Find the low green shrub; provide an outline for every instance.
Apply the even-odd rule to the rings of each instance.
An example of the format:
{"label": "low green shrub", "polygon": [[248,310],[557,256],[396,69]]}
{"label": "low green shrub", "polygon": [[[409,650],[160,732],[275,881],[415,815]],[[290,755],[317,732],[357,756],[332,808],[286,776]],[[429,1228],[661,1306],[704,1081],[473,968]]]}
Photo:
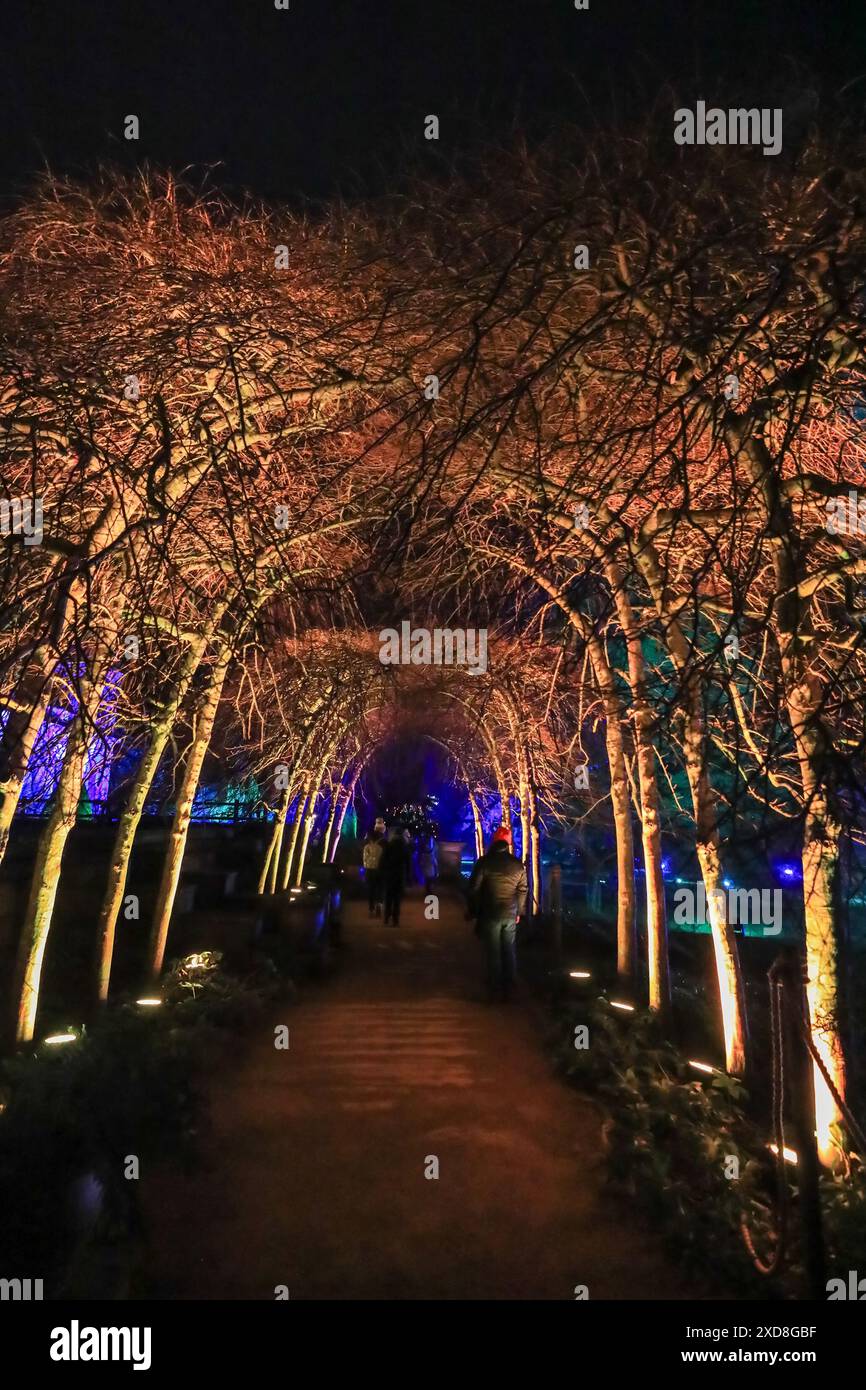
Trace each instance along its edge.
{"label": "low green shrub", "polygon": [[[571,1082],[595,1094],[605,1107],[606,1164],[611,1184],[660,1226],[671,1251],[703,1280],[763,1297],[785,1295],[785,1281],[761,1276],[755,1269],[740,1232],[741,1220],[745,1218],[759,1254],[771,1251],[773,1243],[772,1167],[754,1125],[747,1117],[745,1092],[740,1082],[722,1073],[697,1076],[676,1048],[662,1036],[653,1014],[636,1011],[621,1019],[603,999],[585,1007],[567,1007],[556,1019],[551,1039],[559,1069]],[[588,1047],[575,1047],[575,1026],[588,1027]]]}
{"label": "low green shrub", "polygon": [[121,1290],[141,1228],[135,1183],[124,1176],[129,1157],[193,1165],[204,1120],[199,1079],[203,1069],[229,1049],[231,1037],[252,1027],[273,1000],[292,990],[268,961],[243,978],[224,972],[218,955],[207,953],[173,964],[160,984],[160,1006],[145,1007],[132,1000],[108,1009],[92,1030],[83,1030],[75,1042],[54,1047],[43,1044],[31,1052],[7,1059],[0,1067],[0,1091],[5,1103],[0,1119],[0,1257],[7,1276],[43,1278],[47,1296],[114,1297]]}
{"label": "low green shrub", "polygon": [[866,1277],[866,1172],[861,1161],[853,1164],[848,1172],[826,1173],[821,1178],[822,1207],[824,1216],[824,1229],[828,1253],[828,1274],[844,1277],[848,1270],[856,1270],[860,1278]]}

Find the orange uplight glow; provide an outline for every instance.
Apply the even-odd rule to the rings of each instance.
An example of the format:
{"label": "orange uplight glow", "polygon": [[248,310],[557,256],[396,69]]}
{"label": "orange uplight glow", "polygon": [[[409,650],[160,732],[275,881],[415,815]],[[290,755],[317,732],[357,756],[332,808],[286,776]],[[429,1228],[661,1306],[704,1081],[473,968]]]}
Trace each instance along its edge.
{"label": "orange uplight glow", "polygon": [[[795,1151],[786,1146],[783,1149],[783,1156],[786,1162],[793,1164],[798,1163],[798,1157]],[[771,1142],[768,1146],[769,1150],[775,1155],[778,1155],[778,1146]]]}
{"label": "orange uplight glow", "polygon": [[[820,1159],[827,1166],[832,1166],[839,1154],[839,1145],[833,1133],[833,1126],[839,1125],[841,1117],[835,1100],[819,1067],[813,1063],[813,1072],[817,1147]],[[831,1076],[835,1075],[837,1060],[825,1037],[818,1030],[813,1028],[812,1033],[813,1042]]]}

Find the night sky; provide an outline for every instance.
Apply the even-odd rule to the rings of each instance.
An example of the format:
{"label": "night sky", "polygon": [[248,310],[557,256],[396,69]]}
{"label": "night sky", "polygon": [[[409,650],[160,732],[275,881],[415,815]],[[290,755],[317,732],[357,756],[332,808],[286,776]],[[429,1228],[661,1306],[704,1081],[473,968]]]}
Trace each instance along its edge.
{"label": "night sky", "polygon": [[[481,138],[502,138],[514,127],[532,136],[563,120],[579,123],[595,115],[630,120],[669,81],[688,101],[719,91],[747,104],[771,105],[774,83],[787,83],[804,63],[819,89],[837,88],[866,72],[866,5],[857,0],[590,0],[589,12],[576,12],[572,0],[291,0],[288,12],[275,10],[273,0],[79,0],[60,5],[26,0],[6,9],[0,46],[0,194],[16,194],[46,162],[55,172],[82,172],[102,161],[129,167],[147,160],[160,167],[215,166],[214,183],[272,198],[321,198],[338,189],[348,196],[393,185],[405,165],[432,154],[421,133],[424,114],[439,114],[443,130],[435,155],[441,159]],[[137,143],[123,139],[123,117],[138,115],[142,135]],[[866,104],[866,81],[853,90]]]}

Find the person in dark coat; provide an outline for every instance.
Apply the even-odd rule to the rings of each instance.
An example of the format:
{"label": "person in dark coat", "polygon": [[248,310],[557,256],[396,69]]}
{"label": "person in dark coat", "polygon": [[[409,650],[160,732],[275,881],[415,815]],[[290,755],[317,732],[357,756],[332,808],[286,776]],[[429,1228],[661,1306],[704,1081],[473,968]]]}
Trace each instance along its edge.
{"label": "person in dark coat", "polygon": [[384,925],[399,926],[400,908],[406,885],[410,856],[409,847],[400,831],[395,828],[390,832],[381,861],[381,876],[384,893]]}
{"label": "person in dark coat", "polygon": [[510,851],[510,833],[504,826],[494,832],[489,851],[476,862],[469,883],[469,903],[471,915],[477,919],[476,931],[482,940],[486,962],[488,995],[491,1000],[498,998],[506,1000],[510,997],[516,978],[516,929],[526,905],[528,882],[525,867]]}

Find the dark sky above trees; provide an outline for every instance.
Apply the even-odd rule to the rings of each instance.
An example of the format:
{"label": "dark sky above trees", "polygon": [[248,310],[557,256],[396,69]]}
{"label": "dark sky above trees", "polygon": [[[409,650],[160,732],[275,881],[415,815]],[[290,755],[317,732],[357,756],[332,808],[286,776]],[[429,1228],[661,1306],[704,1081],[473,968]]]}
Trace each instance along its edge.
{"label": "dark sky above trees", "polygon": [[[0,191],[18,193],[46,161],[55,172],[80,172],[99,162],[179,167],[221,164],[215,182],[272,198],[315,197],[387,187],[397,168],[432,152],[422,138],[422,117],[433,112],[444,122],[436,158],[467,147],[476,138],[502,138],[513,128],[532,134],[562,120],[635,116],[668,81],[689,101],[718,91],[749,104],[769,105],[780,82],[789,95],[802,63],[817,86],[837,88],[866,71],[866,8],[860,0],[592,0],[588,12],[576,12],[571,0],[292,0],[288,12],[277,11],[270,0],[79,0],[57,6],[23,0],[4,14],[0,61]],[[132,112],[142,122],[139,142],[123,139],[123,117]],[[866,80],[853,89],[854,100],[866,102]]]}

